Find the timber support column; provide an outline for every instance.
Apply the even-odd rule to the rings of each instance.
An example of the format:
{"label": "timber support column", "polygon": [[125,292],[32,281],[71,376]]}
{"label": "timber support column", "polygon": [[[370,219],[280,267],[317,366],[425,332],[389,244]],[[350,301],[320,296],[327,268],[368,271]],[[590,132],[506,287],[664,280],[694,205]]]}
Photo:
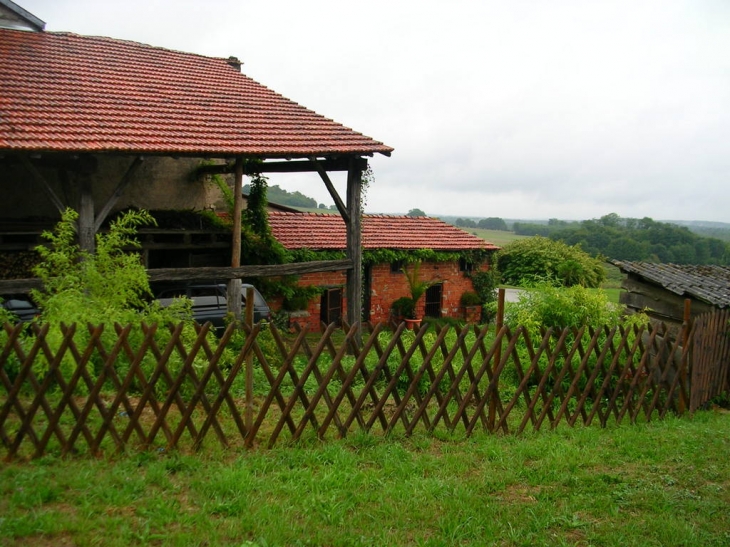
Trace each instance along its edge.
{"label": "timber support column", "polygon": [[[243,202],[242,193],[243,165],[243,158],[237,158],[235,165],[235,174],[233,188],[234,204],[232,234],[232,252],[231,267],[238,268],[241,264],[241,236],[242,206]],[[241,279],[229,279],[227,287],[227,310],[232,313],[237,321],[241,321],[242,311]]]}
{"label": "timber support column", "polygon": [[91,177],[96,171],[97,164],[96,159],[90,156],[82,156],[79,160],[78,175],[79,199],[78,222],[77,220],[79,243],[80,249],[89,253],[95,253],[95,241],[96,227],[95,208]]}
{"label": "timber support column", "polygon": [[347,320],[351,323],[360,322],[362,318],[362,304],[363,300],[362,289],[363,285],[362,272],[362,232],[361,228],[362,204],[361,200],[362,182],[362,171],[359,158],[352,157],[350,161],[347,179],[347,206],[349,217],[347,225],[347,256],[352,262],[352,269],[347,271]]}

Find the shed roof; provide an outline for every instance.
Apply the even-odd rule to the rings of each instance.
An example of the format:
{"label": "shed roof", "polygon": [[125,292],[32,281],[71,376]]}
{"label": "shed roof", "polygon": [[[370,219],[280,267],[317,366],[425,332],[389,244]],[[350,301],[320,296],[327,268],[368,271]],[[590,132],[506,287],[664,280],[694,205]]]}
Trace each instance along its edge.
{"label": "shed roof", "polygon": [[[407,250],[430,249],[441,251],[484,250],[498,250],[498,247],[478,237],[436,218],[387,215],[363,215],[362,225],[364,250],[389,249]],[[274,236],[286,249],[339,250],[346,250],[346,224],[340,215],[311,213],[287,213],[271,211],[269,215],[269,222]]]}
{"label": "shed roof", "polygon": [[114,152],[176,155],[290,157],[329,156],[341,154],[371,155],[375,153],[390,154],[392,148],[322,116],[278,94],[243,74],[227,60],[170,50],[113,38],[82,36],[70,33],[40,32],[0,29],[0,150],[79,152]]}
{"label": "shed roof", "polygon": [[11,0],[0,0],[0,27],[13,28],[23,28],[36,31],[42,31],[45,27],[45,22],[41,20]]}
{"label": "shed roof", "polygon": [[628,262],[614,261],[613,263],[626,273],[633,274],[647,281],[660,286],[666,290],[678,295],[697,299],[720,308],[730,307],[730,268],[716,265],[688,265],[662,264],[643,262]]}

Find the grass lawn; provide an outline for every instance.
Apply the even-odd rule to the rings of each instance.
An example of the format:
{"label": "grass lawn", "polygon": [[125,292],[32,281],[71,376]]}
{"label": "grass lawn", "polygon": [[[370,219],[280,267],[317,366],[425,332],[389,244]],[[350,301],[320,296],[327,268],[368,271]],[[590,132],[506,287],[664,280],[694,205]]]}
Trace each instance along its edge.
{"label": "grass lawn", "polygon": [[501,247],[506,245],[511,242],[519,239],[523,239],[527,236],[516,235],[513,231],[490,230],[477,228],[461,228],[470,233]]}
{"label": "grass lawn", "polygon": [[121,545],[348,546],[352,545],[643,546],[726,546],[730,544],[730,465],[730,413],[716,409],[680,419],[607,429],[591,428],[562,429],[523,436],[478,436],[468,440],[424,437],[389,439],[363,435],[323,444],[313,440],[298,446],[239,453],[207,448],[199,455],[145,453],[101,460],[44,458],[31,463],[0,463],[0,545]]}

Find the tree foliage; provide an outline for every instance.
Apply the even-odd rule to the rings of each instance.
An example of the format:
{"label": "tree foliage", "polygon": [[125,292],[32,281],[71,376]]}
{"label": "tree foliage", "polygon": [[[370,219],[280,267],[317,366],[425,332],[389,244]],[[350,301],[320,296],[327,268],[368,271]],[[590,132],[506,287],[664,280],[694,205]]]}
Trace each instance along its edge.
{"label": "tree foliage", "polygon": [[111,223],[108,233],[99,233],[96,237],[96,253],[90,254],[81,250],[76,241],[76,221],[79,215],[71,209],[67,209],[53,232],[45,231],[42,236],[49,241],[49,245],[36,247],[42,261],[35,267],[34,272],[42,281],[44,289],[33,292],[32,296],[42,311],[41,322],[120,323],[138,322],[140,318],[159,311],[155,304],[150,302],[151,293],[146,272],[138,254],[127,252],[127,248],[139,246],[136,237],[137,227],[155,222],[148,212],[130,210]]}
{"label": "tree foliage", "polygon": [[[315,199],[307,196],[298,191],[290,192],[282,188],[278,185],[274,185],[268,188],[268,194],[270,201],[279,204],[297,208],[327,208],[323,203],[318,205]],[[250,195],[254,189],[254,183],[243,185],[243,192]]]}
{"label": "tree foliage", "polygon": [[465,218],[457,218],[455,222],[456,227],[469,228],[475,228],[477,227],[477,223],[473,220],[468,218],[464,219]]}
{"label": "tree foliage", "polygon": [[515,223],[513,229],[517,235],[538,235],[564,242],[569,245],[579,245],[589,254],[606,256],[615,260],[644,261],[684,264],[718,264],[722,265],[730,263],[730,248],[726,242],[716,238],[704,237],[692,232],[689,228],[669,223],[658,222],[647,217],[640,219],[623,218],[614,213],[599,218],[577,222],[552,221],[547,224]]}
{"label": "tree foliage", "polygon": [[[146,271],[137,253],[127,251],[131,247],[139,247],[136,237],[137,227],[155,222],[148,212],[129,210],[111,222],[108,232],[96,235],[96,253],[90,254],[80,249],[76,241],[76,221],[79,214],[67,208],[53,232],[44,232],[43,236],[50,244],[35,248],[42,259],[33,272],[43,281],[43,289],[33,291],[32,296],[42,312],[34,321],[50,326],[46,340],[52,348],[58,349],[64,341],[60,325],[77,324],[76,342],[83,346],[91,339],[86,324],[103,326],[102,342],[110,349],[116,341],[115,324],[134,326],[128,338],[134,343],[142,338],[141,323],[158,324],[185,322],[184,337],[193,336],[191,302],[183,298],[170,307],[162,308],[152,296]],[[75,365],[70,353],[65,355],[60,372],[69,378]],[[121,374],[129,364],[126,356],[120,355],[116,363]],[[49,364],[42,357],[38,363],[36,372],[42,373]],[[32,343],[32,335],[27,335],[21,343]],[[168,335],[161,328],[162,344]]]}
{"label": "tree foliage", "polygon": [[483,229],[495,230],[504,231],[509,231],[506,222],[502,218],[496,217],[487,217],[489,218],[480,219],[477,223],[477,227]]}
{"label": "tree foliage", "polygon": [[503,282],[519,286],[532,286],[543,283],[564,286],[580,285],[586,287],[598,287],[605,278],[605,270],[601,261],[592,257],[576,246],[569,246],[562,242],[538,236],[514,241],[498,252],[496,256],[498,269],[501,273]]}
{"label": "tree foliage", "polygon": [[409,211],[406,216],[413,217],[418,217],[427,216],[425,212],[423,210],[416,208],[410,210]]}

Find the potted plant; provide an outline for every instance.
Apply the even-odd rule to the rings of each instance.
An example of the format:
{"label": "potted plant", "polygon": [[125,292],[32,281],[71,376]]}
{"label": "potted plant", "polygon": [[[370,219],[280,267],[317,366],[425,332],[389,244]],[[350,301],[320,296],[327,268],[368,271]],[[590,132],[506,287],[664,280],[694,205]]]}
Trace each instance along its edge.
{"label": "potted plant", "polygon": [[482,305],[481,297],[475,291],[465,291],[460,298],[460,303],[464,310],[464,317],[467,322],[477,322],[481,319]]}
{"label": "potted plant", "polygon": [[407,319],[414,319],[415,315],[415,306],[411,297],[405,296],[394,301],[391,306],[392,315],[396,322],[400,322]]}
{"label": "potted plant", "polygon": [[415,330],[421,324],[421,319],[418,315],[418,303],[420,299],[429,287],[430,287],[438,281],[423,281],[420,277],[420,267],[421,263],[417,261],[413,265],[410,271],[405,267],[402,270],[405,274],[411,295],[410,299],[412,303],[412,311],[410,315],[405,317],[407,325]]}

